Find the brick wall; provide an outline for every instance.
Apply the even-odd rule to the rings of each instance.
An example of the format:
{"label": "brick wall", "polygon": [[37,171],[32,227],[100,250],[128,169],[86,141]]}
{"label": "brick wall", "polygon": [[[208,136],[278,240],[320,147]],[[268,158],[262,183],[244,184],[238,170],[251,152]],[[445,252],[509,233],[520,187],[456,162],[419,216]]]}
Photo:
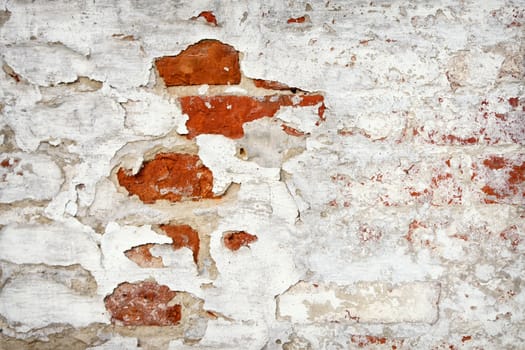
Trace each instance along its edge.
{"label": "brick wall", "polygon": [[450,349],[520,349],[525,341],[524,243],[525,167],[524,3],[517,1],[263,1],[129,1],[105,2],[0,1],[0,141],[0,348],[5,349]]}

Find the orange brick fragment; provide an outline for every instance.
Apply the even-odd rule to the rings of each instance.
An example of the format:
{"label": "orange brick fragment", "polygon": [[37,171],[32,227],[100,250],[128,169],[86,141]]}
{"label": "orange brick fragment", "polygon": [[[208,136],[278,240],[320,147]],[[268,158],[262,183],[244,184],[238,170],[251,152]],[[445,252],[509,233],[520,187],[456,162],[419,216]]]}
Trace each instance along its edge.
{"label": "orange brick fragment", "polygon": [[289,18],[287,21],[288,24],[293,23],[304,23],[306,20],[306,16],[300,16],[302,17],[293,18]]}
{"label": "orange brick fragment", "polygon": [[145,268],[159,268],[164,267],[162,257],[156,257],[152,255],[150,249],[156,244],[144,244],[132,248],[124,252],[124,253],[130,260],[134,262],[139,266]]}
{"label": "orange brick fragment", "polygon": [[153,160],[145,162],[139,172],[135,175],[129,175],[129,171],[122,168],[118,170],[117,177],[120,185],[126,188],[130,195],[136,194],[144,203],[153,203],[157,200],[164,199],[174,202],[188,199],[195,200],[199,200],[205,198],[214,198],[213,190],[213,176],[211,171],[201,163],[200,159],[197,155],[173,153],[162,153],[157,155]]}
{"label": "orange brick fragment", "polygon": [[292,88],[285,84],[281,83],[277,81],[258,79],[254,79],[253,81],[255,86],[259,88],[261,88],[273,90],[293,90],[293,89],[297,90],[296,88]]}
{"label": "orange brick fragment", "polygon": [[239,250],[241,246],[249,246],[250,243],[257,241],[257,236],[248,233],[244,231],[234,231],[232,232],[228,232],[223,236],[223,240],[226,247],[233,251]]}
{"label": "orange brick fragment", "polygon": [[212,11],[202,11],[198,16],[191,18],[193,19],[202,18],[206,20],[206,22],[207,22],[216,26],[217,26],[217,21],[216,17]]}
{"label": "orange brick fragment", "polygon": [[517,108],[519,103],[519,98],[515,97],[511,98],[509,98],[508,101],[510,105],[514,108]]}
{"label": "orange brick fragment", "polygon": [[284,124],[282,124],[281,127],[284,132],[289,135],[298,137],[306,135],[305,134],[305,133]]}
{"label": "orange brick fragment", "polygon": [[222,85],[239,84],[241,80],[241,75],[239,61],[239,53],[231,46],[216,40],[205,39],[189,47],[178,55],[158,58],[155,63],[160,76],[164,81],[166,86],[174,86],[197,85],[205,84],[212,85]]}
{"label": "orange brick fragment", "polygon": [[146,281],[135,283],[122,283],[109,295],[105,297],[104,301],[106,309],[111,313],[111,322],[127,326],[169,326],[177,324],[181,318],[181,305],[176,305],[168,306],[168,303],[175,297],[176,293],[164,285],[160,285],[155,282]]}
{"label": "orange brick fragment", "polygon": [[315,106],[320,104],[318,111],[320,120],[324,120],[324,98],[320,95],[273,95],[269,96],[256,97],[242,96],[211,96],[207,97],[195,96],[180,97],[182,112],[189,116],[186,126],[189,132],[187,137],[191,139],[201,134],[219,134],[235,139],[240,138],[244,135],[243,126],[244,123],[265,117],[273,117],[278,110],[284,106],[292,106],[296,107]]}
{"label": "orange brick fragment", "polygon": [[183,247],[186,247],[192,250],[193,254],[194,262],[197,263],[200,246],[200,239],[197,231],[188,225],[161,225],[160,227],[173,241],[173,245],[174,249],[179,249]]}

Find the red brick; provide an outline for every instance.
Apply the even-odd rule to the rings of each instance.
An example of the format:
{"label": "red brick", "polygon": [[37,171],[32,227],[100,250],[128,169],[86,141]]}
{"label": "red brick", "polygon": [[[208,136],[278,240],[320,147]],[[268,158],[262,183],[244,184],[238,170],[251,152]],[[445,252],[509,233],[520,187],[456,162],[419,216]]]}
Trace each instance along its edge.
{"label": "red brick", "polygon": [[181,320],[181,305],[176,305],[168,306],[168,303],[175,297],[176,292],[172,291],[166,286],[158,284],[155,282],[144,281],[146,282],[130,283],[126,282],[121,284],[109,295],[105,297],[104,301],[106,308],[111,313],[111,323],[127,326],[170,326],[175,325]]}
{"label": "red brick", "polygon": [[284,106],[303,107],[320,105],[318,112],[320,120],[324,120],[324,113],[325,109],[323,96],[319,95],[274,95],[270,96],[257,97],[239,96],[212,96],[208,97],[194,96],[180,97],[180,101],[183,113],[187,114],[189,118],[186,125],[189,132],[187,137],[191,139],[201,134],[219,134],[235,139],[240,138],[244,135],[243,126],[244,123],[265,117],[273,117],[280,108]]}
{"label": "red brick", "polygon": [[469,341],[473,338],[469,335],[465,336],[463,336],[461,340],[463,342]]}
{"label": "red brick", "polygon": [[281,127],[284,132],[289,135],[298,137],[306,135],[305,134],[305,133],[284,124],[282,124]]}
{"label": "red brick", "polygon": [[197,200],[205,198],[216,198],[212,192],[213,186],[213,176],[211,171],[201,163],[200,158],[196,155],[173,153],[163,153],[157,155],[153,160],[145,162],[139,172],[135,175],[128,175],[129,171],[122,168],[118,170],[117,177],[120,185],[126,188],[130,195],[136,194],[144,203],[153,203],[158,200],[163,199],[175,202],[183,200]]}
{"label": "red brick", "polygon": [[259,79],[254,79],[253,81],[255,86],[259,88],[261,88],[273,90],[296,90],[294,91],[300,90],[296,88],[292,88],[285,84],[275,81]]}
{"label": "red brick", "polygon": [[293,18],[289,18],[287,21],[288,24],[293,23],[304,23],[306,20],[306,16],[300,16],[302,17]]}
{"label": "red brick", "polygon": [[241,80],[241,75],[239,63],[239,53],[231,46],[223,43],[217,40],[209,40],[207,39],[190,46],[178,55],[158,58],[155,63],[160,76],[164,81],[166,86],[178,86],[208,84],[209,85],[222,85],[239,84]]}
{"label": "red brick", "polygon": [[186,247],[192,250],[194,262],[197,263],[200,246],[200,239],[197,231],[188,225],[161,225],[160,227],[173,241],[173,245],[174,249],[178,249]]}
{"label": "red brick", "polygon": [[216,17],[212,11],[202,11],[198,16],[194,17],[191,18],[194,20],[199,18],[203,18],[207,23],[217,26],[217,21]]}
{"label": "red brick", "polygon": [[514,108],[517,108],[519,103],[519,99],[516,97],[512,97],[514,98],[509,98],[508,101],[510,105]]}
{"label": "red brick", "polygon": [[241,246],[249,246],[250,243],[257,241],[257,236],[248,233],[244,231],[234,231],[232,232],[228,232],[223,236],[223,240],[226,247],[233,251],[239,250]]}
{"label": "red brick", "polygon": [[154,244],[143,244],[133,248],[126,251],[124,253],[130,260],[134,262],[139,266],[145,268],[159,268],[164,267],[163,261],[161,257],[156,257],[152,255],[150,249],[156,245]]}

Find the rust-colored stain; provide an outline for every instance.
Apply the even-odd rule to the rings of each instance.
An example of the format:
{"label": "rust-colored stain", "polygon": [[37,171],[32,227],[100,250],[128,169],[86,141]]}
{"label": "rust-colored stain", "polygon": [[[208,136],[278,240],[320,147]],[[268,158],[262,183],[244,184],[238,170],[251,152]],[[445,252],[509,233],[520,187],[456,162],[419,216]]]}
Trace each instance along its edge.
{"label": "rust-colored stain", "polygon": [[182,112],[189,116],[186,126],[189,132],[187,137],[191,139],[201,134],[220,134],[233,139],[241,138],[244,134],[243,127],[244,123],[265,117],[273,117],[278,110],[284,106],[303,107],[320,105],[318,112],[320,120],[324,120],[324,97],[320,95],[273,95],[269,96],[256,97],[242,96],[211,96],[207,97],[195,96],[180,97]]}
{"label": "rust-colored stain", "polygon": [[194,20],[199,18],[203,18],[208,23],[217,26],[217,21],[216,17],[212,11],[202,11],[198,16],[194,17],[191,18]]}
{"label": "rust-colored stain", "polygon": [[228,232],[223,236],[223,240],[226,247],[231,250],[235,251],[239,250],[241,246],[249,246],[250,243],[257,241],[257,236],[251,234],[244,231],[234,231],[232,232]]}
{"label": "rust-colored stain", "polygon": [[164,81],[166,86],[178,86],[208,84],[209,85],[222,85],[239,84],[241,80],[241,75],[239,63],[239,53],[231,46],[216,40],[205,39],[189,47],[176,56],[170,56],[158,58],[155,63],[160,76]]}
{"label": "rust-colored stain", "polygon": [[197,263],[200,246],[200,239],[197,231],[188,225],[161,225],[160,227],[173,241],[173,245],[174,249],[179,249],[183,247],[186,247],[192,250],[194,262]]}
{"label": "rust-colored stain", "polygon": [[202,163],[197,155],[177,153],[163,153],[157,154],[154,159],[150,161],[144,162],[142,167],[136,175],[129,175],[129,171],[122,168],[118,170],[117,177],[120,185],[126,188],[130,195],[136,194],[144,203],[153,203],[157,200],[165,199],[174,202],[185,200],[199,200],[205,198],[216,198],[212,192],[213,184],[213,176],[211,171],[205,166]]}
{"label": "rust-colored stain", "polygon": [[144,282],[132,283],[125,282],[120,284],[111,294],[105,297],[104,301],[106,309],[111,313],[111,322],[127,326],[168,326],[175,325],[181,320],[181,305],[175,305],[169,306],[168,303],[175,297],[176,293],[164,285],[160,285],[155,282],[145,281]]}
{"label": "rust-colored stain", "polygon": [[144,244],[132,248],[124,252],[124,253],[128,258],[139,266],[145,268],[159,268],[164,267],[163,261],[161,257],[156,257],[152,255],[150,249],[156,245],[154,244]]}
{"label": "rust-colored stain", "polygon": [[300,16],[302,17],[291,18],[290,17],[287,21],[288,24],[293,23],[304,23],[306,20],[306,16]]}

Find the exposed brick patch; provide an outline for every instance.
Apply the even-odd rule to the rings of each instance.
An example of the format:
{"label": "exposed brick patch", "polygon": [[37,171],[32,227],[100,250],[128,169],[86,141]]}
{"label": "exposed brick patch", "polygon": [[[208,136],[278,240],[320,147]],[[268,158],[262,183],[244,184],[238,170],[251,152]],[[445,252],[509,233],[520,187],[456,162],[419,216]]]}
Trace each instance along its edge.
{"label": "exposed brick patch", "polygon": [[525,191],[523,184],[525,181],[525,157],[520,157],[511,159],[500,156],[493,155],[484,159],[478,164],[473,165],[474,172],[472,177],[474,181],[480,185],[480,188],[484,195],[483,199],[486,204],[500,203],[510,204],[516,202],[522,202],[525,195]]}
{"label": "exposed brick patch", "polygon": [[199,237],[198,232],[188,225],[161,225],[160,227],[173,241],[173,245],[174,249],[178,249],[186,247],[192,250],[194,262],[197,263],[200,246],[200,241]]}
{"label": "exposed brick patch", "polygon": [[111,323],[127,326],[168,326],[175,325],[181,320],[181,305],[168,306],[168,304],[177,294],[166,286],[157,284],[156,282],[144,281],[145,282],[131,283],[125,282],[120,284],[111,294],[105,297],[104,301],[106,308],[111,314]]}
{"label": "exposed brick patch", "polygon": [[288,24],[295,23],[303,23],[307,20],[307,16],[300,16],[302,17],[290,18],[287,21]]}
{"label": "exposed brick patch", "polygon": [[243,126],[244,123],[265,117],[273,117],[278,110],[284,106],[301,107],[320,105],[318,111],[320,120],[324,120],[324,97],[320,95],[274,95],[270,96],[257,97],[239,96],[212,96],[208,97],[194,96],[181,97],[180,100],[182,111],[189,116],[186,126],[189,132],[187,137],[191,139],[201,134],[220,134],[232,138],[240,138],[244,135]]}
{"label": "exposed brick patch", "polygon": [[12,168],[19,164],[20,163],[20,159],[18,158],[6,158],[1,161],[0,165],[5,168]]}
{"label": "exposed brick patch", "polygon": [[508,99],[509,104],[514,108],[517,108],[519,104],[519,99],[517,97],[513,97]]}
{"label": "exposed brick patch", "polygon": [[472,338],[472,336],[468,335],[464,336],[463,336],[461,340],[463,342],[470,341]]}
{"label": "exposed brick patch", "polygon": [[288,85],[281,83],[277,81],[258,79],[254,79],[253,82],[256,87],[261,88],[273,90],[287,91],[288,90],[293,92],[302,91],[302,90],[296,88],[290,87]]}
{"label": "exposed brick patch", "polygon": [[189,47],[178,55],[158,58],[155,63],[160,76],[164,81],[166,86],[177,86],[206,84],[211,85],[222,85],[239,84],[241,80],[241,75],[239,63],[239,53],[231,46],[216,40],[205,39]]}
{"label": "exposed brick patch", "polygon": [[233,251],[239,250],[241,246],[249,246],[250,243],[257,241],[257,236],[251,234],[244,231],[231,231],[225,233],[223,237],[223,242],[227,248]]}
{"label": "exposed brick patch", "polygon": [[163,261],[161,257],[156,257],[152,255],[150,249],[156,245],[154,244],[143,244],[145,245],[140,245],[132,248],[124,252],[124,253],[130,260],[134,262],[139,266],[145,268],[159,268],[164,267]]}
{"label": "exposed brick patch", "polygon": [[289,135],[298,137],[300,136],[304,136],[305,134],[305,133],[284,124],[282,124],[281,127],[284,132]]}
{"label": "exposed brick patch", "polygon": [[153,203],[157,200],[164,199],[174,202],[190,199],[191,200],[196,200],[215,197],[212,191],[213,187],[213,176],[211,171],[205,166],[202,163],[197,155],[173,153],[162,153],[157,155],[153,160],[145,162],[139,172],[135,175],[129,175],[129,171],[122,168],[119,169],[117,176],[120,185],[126,188],[130,195],[136,194],[144,203]]}
{"label": "exposed brick patch", "polygon": [[207,23],[217,26],[218,25],[216,17],[212,11],[202,11],[198,16],[194,17],[192,17],[192,20],[195,20],[199,18],[203,18]]}

